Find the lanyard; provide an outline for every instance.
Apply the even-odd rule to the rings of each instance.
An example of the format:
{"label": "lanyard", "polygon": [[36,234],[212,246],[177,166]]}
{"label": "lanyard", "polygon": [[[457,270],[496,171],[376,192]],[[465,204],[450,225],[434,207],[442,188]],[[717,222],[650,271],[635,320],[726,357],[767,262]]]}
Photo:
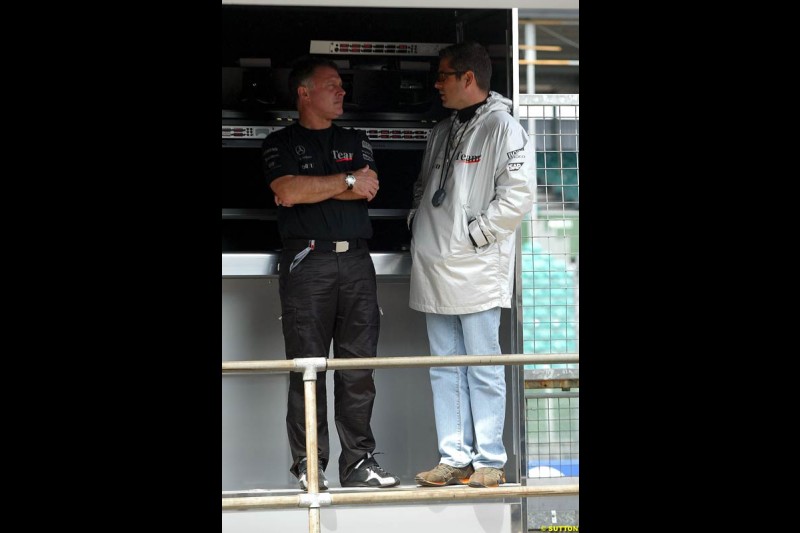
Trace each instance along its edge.
{"label": "lanyard", "polygon": [[[436,207],[440,206],[443,202],[446,195],[444,188],[445,183],[454,159],[456,155],[456,149],[461,143],[472,118],[465,124],[457,143],[453,145],[451,154],[451,147],[454,135],[453,131],[456,121],[456,117],[454,117],[447,138],[447,143],[442,170],[440,174],[440,180],[439,187],[434,194],[432,198],[432,205]],[[456,135],[459,130],[456,130]]]}

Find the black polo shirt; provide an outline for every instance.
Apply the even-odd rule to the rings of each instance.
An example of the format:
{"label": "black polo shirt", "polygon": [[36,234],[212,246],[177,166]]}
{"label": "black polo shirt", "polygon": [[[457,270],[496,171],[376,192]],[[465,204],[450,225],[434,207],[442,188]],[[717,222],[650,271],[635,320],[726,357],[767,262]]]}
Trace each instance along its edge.
{"label": "black polo shirt", "polygon": [[[333,125],[326,130],[310,130],[297,123],[272,133],[265,139],[262,148],[262,158],[263,168],[268,184],[278,177],[286,175],[328,175],[341,172],[353,172],[367,165],[377,172],[372,147],[365,132]],[[350,240],[360,238],[368,239],[372,237],[372,227],[368,212],[367,200],[341,200],[329,199],[321,202],[310,204],[296,204],[291,207],[278,206],[278,228],[282,239]]]}

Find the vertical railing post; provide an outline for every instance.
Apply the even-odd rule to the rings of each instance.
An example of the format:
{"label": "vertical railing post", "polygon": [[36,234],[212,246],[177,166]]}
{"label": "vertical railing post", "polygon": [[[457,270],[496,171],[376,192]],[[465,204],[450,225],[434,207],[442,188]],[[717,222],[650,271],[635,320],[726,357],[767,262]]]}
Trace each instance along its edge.
{"label": "vertical railing post", "polygon": [[[308,379],[304,373],[305,411],[306,435],[307,471],[308,494],[313,496],[319,493],[319,488],[317,441],[316,390],[316,371],[311,379]],[[309,509],[309,533],[320,533],[320,511],[319,507],[310,506]]]}
{"label": "vertical railing post", "polygon": [[319,469],[316,400],[316,390],[317,372],[325,370],[327,363],[326,358],[303,358],[295,360],[295,367],[301,367],[303,372],[305,412],[306,442],[306,458],[308,493],[311,501],[309,508],[309,533],[320,533],[321,527],[319,501]]}

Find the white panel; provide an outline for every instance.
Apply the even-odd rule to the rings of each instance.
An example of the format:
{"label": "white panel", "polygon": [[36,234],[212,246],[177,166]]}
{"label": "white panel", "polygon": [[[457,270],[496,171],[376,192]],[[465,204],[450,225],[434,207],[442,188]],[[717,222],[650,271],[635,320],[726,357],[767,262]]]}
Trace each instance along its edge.
{"label": "white panel", "polygon": [[[511,531],[510,504],[496,503],[466,503],[455,505],[409,505],[354,507],[325,507],[320,510],[321,532],[352,533],[398,533],[419,532],[502,533]],[[308,511],[304,509],[275,509],[271,510],[222,511],[222,533],[308,532]]]}

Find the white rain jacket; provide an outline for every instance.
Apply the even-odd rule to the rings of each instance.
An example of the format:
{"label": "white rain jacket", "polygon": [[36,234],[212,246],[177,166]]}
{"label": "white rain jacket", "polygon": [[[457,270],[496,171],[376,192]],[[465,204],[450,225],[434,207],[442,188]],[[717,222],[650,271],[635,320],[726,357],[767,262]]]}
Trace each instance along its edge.
{"label": "white rain jacket", "polygon": [[[419,176],[414,185],[414,197],[408,220],[412,233],[409,307],[418,311],[442,314],[467,314],[495,307],[511,307],[513,289],[515,253],[515,230],[534,205],[536,183],[534,141],[510,113],[512,101],[491,90],[487,102],[478,108],[473,118],[464,125],[457,122],[457,111],[434,127],[428,140]],[[430,201],[439,187],[442,170],[448,171],[444,186],[446,195],[441,205],[435,208]],[[450,165],[445,161],[446,143],[451,136]]]}

